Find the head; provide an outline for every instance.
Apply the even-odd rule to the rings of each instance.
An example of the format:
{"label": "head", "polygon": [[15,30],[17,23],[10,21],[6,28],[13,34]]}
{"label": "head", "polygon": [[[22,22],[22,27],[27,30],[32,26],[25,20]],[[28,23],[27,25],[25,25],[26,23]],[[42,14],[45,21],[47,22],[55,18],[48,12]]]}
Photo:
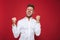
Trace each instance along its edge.
{"label": "head", "polygon": [[28,6],[27,4],[26,15],[27,17],[31,17],[33,15],[34,9],[34,5],[30,4]]}

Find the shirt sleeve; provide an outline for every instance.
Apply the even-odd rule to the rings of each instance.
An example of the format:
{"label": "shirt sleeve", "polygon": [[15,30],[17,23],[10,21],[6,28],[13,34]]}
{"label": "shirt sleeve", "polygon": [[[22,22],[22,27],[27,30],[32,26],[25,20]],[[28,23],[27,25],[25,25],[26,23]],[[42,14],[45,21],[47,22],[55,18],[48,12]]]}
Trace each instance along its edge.
{"label": "shirt sleeve", "polygon": [[41,34],[41,27],[40,23],[37,23],[36,21],[34,31],[35,31],[35,35],[38,36]]}
{"label": "shirt sleeve", "polygon": [[14,37],[14,38],[18,38],[20,33],[20,28],[21,26],[19,20],[16,27],[16,25],[13,26],[12,24],[12,30]]}

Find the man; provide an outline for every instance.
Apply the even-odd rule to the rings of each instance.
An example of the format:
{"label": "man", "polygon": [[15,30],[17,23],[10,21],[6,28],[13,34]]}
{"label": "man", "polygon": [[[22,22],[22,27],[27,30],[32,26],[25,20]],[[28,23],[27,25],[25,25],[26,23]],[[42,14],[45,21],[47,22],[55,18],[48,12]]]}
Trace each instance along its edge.
{"label": "man", "polygon": [[12,20],[12,31],[14,35],[15,38],[17,38],[19,37],[20,34],[22,36],[18,39],[20,40],[35,40],[34,37],[34,35],[39,36],[41,32],[41,26],[39,22],[40,20],[40,16],[38,16],[40,15],[36,16],[36,20],[32,18],[32,17],[34,10],[34,5],[30,4],[28,5],[27,6],[26,13],[26,17],[25,17],[22,19],[18,21],[17,26],[16,23],[16,17],[13,17]]}

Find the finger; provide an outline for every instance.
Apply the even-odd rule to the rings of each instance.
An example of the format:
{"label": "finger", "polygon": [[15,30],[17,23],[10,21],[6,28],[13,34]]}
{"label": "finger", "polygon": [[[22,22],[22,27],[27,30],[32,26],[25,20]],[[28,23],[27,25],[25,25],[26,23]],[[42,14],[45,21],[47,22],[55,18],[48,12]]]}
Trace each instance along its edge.
{"label": "finger", "polygon": [[16,17],[13,17],[12,20],[16,20]]}

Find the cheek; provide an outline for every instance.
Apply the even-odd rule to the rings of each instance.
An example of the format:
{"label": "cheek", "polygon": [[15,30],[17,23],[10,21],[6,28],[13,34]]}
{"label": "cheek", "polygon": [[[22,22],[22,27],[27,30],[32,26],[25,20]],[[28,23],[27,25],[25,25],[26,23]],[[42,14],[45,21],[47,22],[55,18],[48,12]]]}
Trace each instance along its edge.
{"label": "cheek", "polygon": [[31,14],[33,14],[33,11],[31,11]]}

